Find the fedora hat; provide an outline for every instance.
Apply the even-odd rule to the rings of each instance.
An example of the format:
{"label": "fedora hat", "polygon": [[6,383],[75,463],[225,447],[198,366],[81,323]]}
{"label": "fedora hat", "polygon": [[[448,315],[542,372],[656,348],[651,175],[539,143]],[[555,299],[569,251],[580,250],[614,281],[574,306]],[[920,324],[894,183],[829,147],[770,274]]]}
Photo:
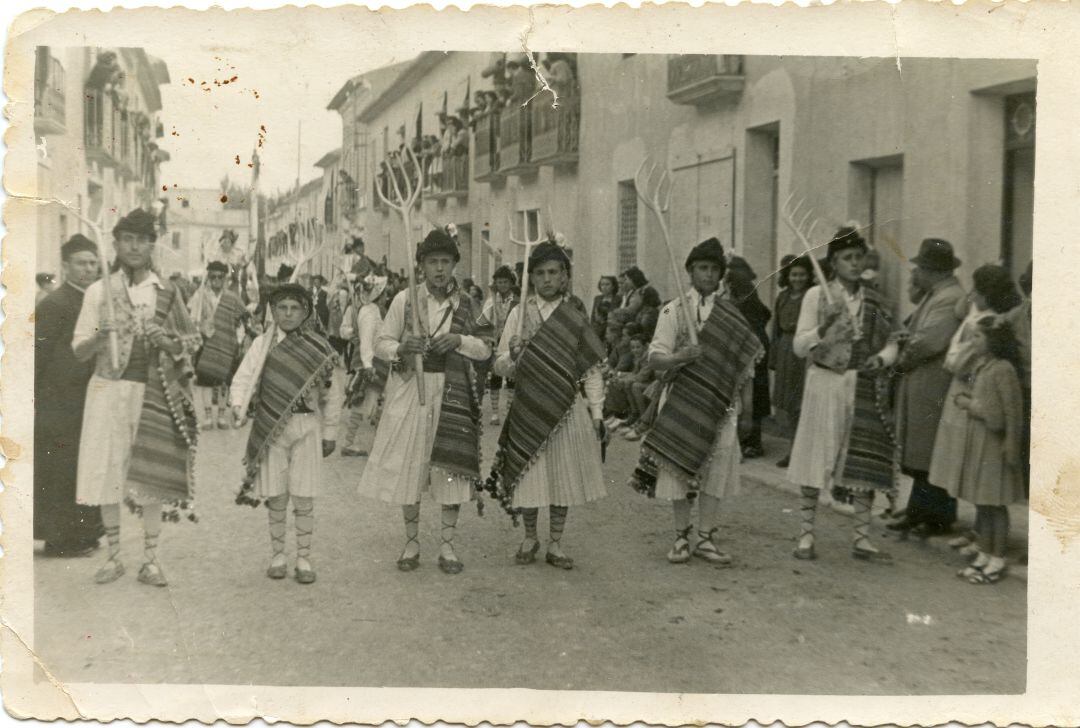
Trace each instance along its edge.
{"label": "fedora hat", "polygon": [[952,244],[942,239],[934,238],[927,238],[922,241],[918,255],[909,261],[915,265],[928,270],[941,271],[951,271],[961,265],[961,261],[955,256]]}

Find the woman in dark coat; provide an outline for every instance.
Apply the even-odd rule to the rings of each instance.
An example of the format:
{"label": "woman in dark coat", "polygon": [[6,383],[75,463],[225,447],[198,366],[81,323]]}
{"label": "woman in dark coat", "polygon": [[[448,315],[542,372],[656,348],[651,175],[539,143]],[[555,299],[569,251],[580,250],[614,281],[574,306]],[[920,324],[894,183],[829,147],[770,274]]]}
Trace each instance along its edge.
{"label": "woman in dark coat", "polygon": [[613,309],[618,307],[619,302],[618,291],[618,282],[616,276],[606,275],[600,278],[598,285],[599,294],[594,297],[590,319],[594,330],[600,338],[604,339],[610,313]]}
{"label": "woman in dark coat", "polygon": [[[772,402],[778,413],[782,413],[785,426],[793,438],[798,423],[805,377],[805,361],[794,354],[793,343],[804,293],[813,282],[813,268],[808,258],[794,258],[783,267],[780,274],[781,291],[777,298],[774,310],[775,316],[769,356],[769,368],[774,371]],[[789,455],[776,464],[780,467],[788,467]]]}

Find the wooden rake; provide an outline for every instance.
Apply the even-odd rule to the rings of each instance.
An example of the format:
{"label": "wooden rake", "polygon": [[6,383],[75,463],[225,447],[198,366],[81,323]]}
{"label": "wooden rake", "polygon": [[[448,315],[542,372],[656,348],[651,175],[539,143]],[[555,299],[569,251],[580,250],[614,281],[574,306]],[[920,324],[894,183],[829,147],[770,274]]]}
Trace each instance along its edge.
{"label": "wooden rake", "polygon": [[[809,209],[799,217],[803,203],[802,199],[792,208],[794,196],[793,192],[785,201],[780,210],[781,218],[801,242],[818,279],[827,303],[832,306],[833,299],[823,271],[818,262],[811,239],[818,222],[813,216],[813,209]],[[809,221],[811,223],[808,229],[806,226]]]}
{"label": "wooden rake", "polygon": [[515,238],[513,233],[514,229],[512,216],[508,213],[507,217],[508,225],[508,239],[513,243],[523,248],[523,267],[521,287],[520,310],[515,335],[520,345],[522,339],[526,309],[525,305],[529,289],[529,258],[533,247],[544,240],[538,233],[537,239],[529,239],[527,228],[524,232],[527,238],[523,240]]}
{"label": "wooden rake", "polygon": [[674,183],[670,170],[662,168],[655,186],[652,182],[657,175],[658,163],[651,161],[651,157],[646,156],[634,175],[635,192],[644,205],[653,212],[661,229],[673,277],[682,303],[677,310],[682,324],[686,324],[690,345],[698,346],[697,329],[690,317],[685,304],[688,299],[687,293],[683,292],[678,283],[682,274],[675,255],[665,215],[669,212]]}
{"label": "wooden rake", "polygon": [[[421,332],[412,238],[411,211],[419,198],[423,184],[423,171],[418,159],[410,146],[405,145],[404,154],[393,159],[387,166],[388,176],[392,189],[392,200],[386,198],[382,190],[382,185],[376,185],[376,192],[384,204],[393,209],[400,215],[404,228],[404,242],[406,249],[406,269],[408,273],[408,293],[411,312],[410,326],[414,335],[419,336]],[[422,353],[414,356],[414,366],[417,376],[418,399],[421,406],[425,406],[425,391]],[[411,163],[415,172],[415,182],[406,166],[406,160]],[[398,170],[401,174],[401,182],[398,181]]]}

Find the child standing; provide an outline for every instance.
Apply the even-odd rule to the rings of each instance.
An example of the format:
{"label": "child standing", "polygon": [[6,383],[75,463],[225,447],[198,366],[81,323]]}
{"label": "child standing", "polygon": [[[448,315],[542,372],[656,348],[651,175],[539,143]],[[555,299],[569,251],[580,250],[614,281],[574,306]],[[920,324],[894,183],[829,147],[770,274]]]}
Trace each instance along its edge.
{"label": "child standing", "polygon": [[314,502],[321,476],[321,458],[333,453],[343,394],[327,390],[338,379],[332,376],[337,355],[325,337],[314,329],[313,302],[307,289],[290,282],[275,289],[268,299],[275,325],[255,339],[234,377],[231,402],[234,416],[238,421],[247,411],[249,403],[254,399],[254,416],[244,460],[246,470],[244,482],[236,500],[238,504],[256,506],[263,502],[267,504],[272,555],[267,577],[282,580],[288,571],[285,553],[286,512],[290,498],[293,504],[297,547],[295,578],[300,584],[312,584],[317,577],[309,560],[314,516]]}
{"label": "child standing", "polygon": [[1002,317],[981,318],[976,328],[971,346],[977,358],[974,370],[974,382],[971,393],[958,393],[954,399],[957,406],[967,411],[971,419],[964,455],[962,474],[957,496],[975,504],[979,552],[972,565],[957,574],[975,584],[996,583],[1006,574],[1005,552],[1009,527],[1008,506],[1024,497],[1021,449],[1023,426],[1023,397],[1018,373],[1019,347],[1011,326]]}

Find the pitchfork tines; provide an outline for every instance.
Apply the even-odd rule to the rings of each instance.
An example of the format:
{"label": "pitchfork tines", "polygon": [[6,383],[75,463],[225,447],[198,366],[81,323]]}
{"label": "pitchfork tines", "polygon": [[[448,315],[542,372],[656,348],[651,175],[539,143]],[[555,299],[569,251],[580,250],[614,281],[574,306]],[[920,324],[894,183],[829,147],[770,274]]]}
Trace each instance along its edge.
{"label": "pitchfork tines", "polygon": [[[382,185],[376,185],[376,192],[384,204],[402,213],[414,206],[420,194],[423,184],[423,171],[415,152],[406,144],[403,155],[399,154],[388,160],[387,167],[388,176],[393,192],[393,200],[389,200],[382,190]],[[406,165],[406,161],[411,164],[415,173],[415,181]],[[398,171],[400,171],[401,184],[398,180]]]}
{"label": "pitchfork tines", "polygon": [[[653,181],[659,165],[647,156],[636,171],[634,177],[634,186],[637,194],[644,204],[658,216],[669,212],[674,183],[670,171],[665,168],[660,170],[657,183],[653,187]],[[647,164],[648,171],[641,175]]]}
{"label": "pitchfork tines", "polygon": [[[813,219],[813,209],[807,209],[799,220],[799,217],[804,201],[800,199],[793,208],[792,203],[794,199],[794,192],[787,197],[781,208],[781,216],[785,223],[800,240],[808,252],[814,250],[811,242],[818,220]],[[811,222],[808,229],[807,222]]]}

